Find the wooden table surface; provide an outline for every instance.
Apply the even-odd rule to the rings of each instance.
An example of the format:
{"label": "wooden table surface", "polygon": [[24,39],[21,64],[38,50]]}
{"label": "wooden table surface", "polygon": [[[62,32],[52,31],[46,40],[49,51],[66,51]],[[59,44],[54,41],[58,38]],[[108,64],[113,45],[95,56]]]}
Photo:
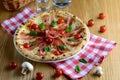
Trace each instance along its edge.
{"label": "wooden table surface", "polygon": [[[120,0],[72,0],[72,2],[70,6],[65,8],[64,10],[68,11],[74,14],[80,18],[86,23],[89,19],[93,19],[95,21],[95,25],[93,27],[89,28],[91,32],[92,33],[98,36],[100,36],[106,38],[110,40],[113,40],[117,42],[117,46],[110,52],[110,54],[101,65],[103,69],[104,73],[101,77],[98,77],[92,76],[92,71],[81,80],[120,80],[120,35],[119,37],[120,29]],[[69,80],[64,76],[62,76],[58,78],[53,78],[54,72],[55,74],[55,69],[48,64],[34,62],[25,58],[18,53],[14,47],[13,43],[13,39],[7,32],[3,30],[1,26],[0,27],[0,80],[32,80],[32,77],[33,79],[38,71],[39,73],[39,71],[44,73],[44,79],[42,80]],[[31,62],[34,66],[34,71],[25,76],[21,75],[21,65],[23,61],[27,61]],[[7,19],[13,16],[24,9],[25,7],[19,10],[13,12],[9,12],[5,10],[1,4],[0,5],[0,23],[6,19]],[[19,64],[18,65],[17,69],[13,70],[10,70],[8,66],[11,61],[15,61]],[[99,33],[99,27],[102,25],[106,25],[107,31],[104,33]],[[102,12],[106,14],[106,18],[103,20],[101,20],[97,19],[99,13],[101,13]],[[35,10],[35,2],[32,3],[28,5],[26,6],[29,7]]]}

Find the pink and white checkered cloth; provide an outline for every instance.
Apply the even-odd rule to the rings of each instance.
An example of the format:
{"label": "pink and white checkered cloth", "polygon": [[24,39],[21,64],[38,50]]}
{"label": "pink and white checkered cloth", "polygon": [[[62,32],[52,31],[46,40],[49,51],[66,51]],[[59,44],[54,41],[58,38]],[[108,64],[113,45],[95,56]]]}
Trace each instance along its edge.
{"label": "pink and white checkered cloth", "polygon": [[[96,65],[98,65],[102,63],[102,62],[111,50],[115,47],[116,43],[113,41],[108,40],[97,36],[92,34],[90,36],[90,42],[89,40],[88,44],[82,52],[76,55],[72,58],[69,59],[65,61],[54,63],[52,63],[52,66],[56,67],[55,68],[63,70],[63,73],[71,79],[74,80],[76,80],[80,79],[88,73],[89,73],[90,70]],[[15,16],[7,20],[6,20],[1,24],[4,29],[10,34],[13,35],[18,26],[19,26],[23,23],[25,22],[30,18],[36,15],[36,12],[35,12],[29,8],[24,9],[22,12],[21,12]],[[75,66],[78,65],[79,65],[81,69],[82,70],[78,73],[79,72],[75,72]],[[89,63],[85,64],[82,63],[78,60],[80,59],[84,59]]]}

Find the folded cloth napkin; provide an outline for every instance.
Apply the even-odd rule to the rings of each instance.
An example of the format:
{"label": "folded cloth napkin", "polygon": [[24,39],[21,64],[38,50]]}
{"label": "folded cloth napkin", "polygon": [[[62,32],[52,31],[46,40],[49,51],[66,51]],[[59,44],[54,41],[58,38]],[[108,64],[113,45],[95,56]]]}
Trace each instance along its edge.
{"label": "folded cloth napkin", "polygon": [[[58,69],[64,70],[63,71],[63,73],[71,79],[73,80],[77,80],[80,79],[88,73],[89,73],[90,70],[96,65],[98,65],[102,63],[102,62],[108,54],[108,52],[109,52],[115,47],[116,43],[113,41],[108,40],[97,36],[92,34],[90,36],[90,42],[89,40],[88,44],[82,52],[69,59],[65,61],[53,63],[51,63],[51,65]],[[24,9],[22,12],[19,13],[15,16],[7,20],[6,20],[1,24],[4,29],[10,34],[13,35],[15,31],[21,24],[25,22],[30,18],[36,15],[36,12],[35,12],[29,8]],[[75,69],[76,65],[80,67],[80,72],[76,72]],[[80,62],[80,59],[84,59],[87,63],[84,63]]]}

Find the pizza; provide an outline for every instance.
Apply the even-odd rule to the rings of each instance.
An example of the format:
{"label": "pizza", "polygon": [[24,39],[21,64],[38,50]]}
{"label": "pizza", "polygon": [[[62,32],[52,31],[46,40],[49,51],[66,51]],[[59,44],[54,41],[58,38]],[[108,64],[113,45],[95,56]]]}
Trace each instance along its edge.
{"label": "pizza", "polygon": [[30,59],[37,61],[49,62],[50,61],[61,61],[69,58],[83,50],[84,47],[86,46],[89,39],[90,34],[88,29],[86,25],[76,16],[68,12],[63,11],[51,10],[53,11],[45,12],[41,13],[28,20],[28,21],[22,24],[16,31],[14,35],[14,44],[17,50],[24,56]]}

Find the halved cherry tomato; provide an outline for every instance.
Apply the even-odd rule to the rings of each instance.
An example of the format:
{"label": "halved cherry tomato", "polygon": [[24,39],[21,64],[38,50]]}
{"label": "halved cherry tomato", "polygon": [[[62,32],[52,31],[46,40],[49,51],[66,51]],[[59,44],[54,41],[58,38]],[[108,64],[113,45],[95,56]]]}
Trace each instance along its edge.
{"label": "halved cherry tomato", "polygon": [[60,53],[57,49],[55,52],[54,50],[54,55],[58,56]]}
{"label": "halved cherry tomato", "polygon": [[49,37],[47,37],[46,40],[46,42],[50,44],[51,43],[53,42],[53,39]]}
{"label": "halved cherry tomato", "polygon": [[100,32],[105,32],[106,30],[106,29],[105,25],[101,25],[103,26],[100,26]]}
{"label": "halved cherry tomato", "polygon": [[105,14],[104,13],[100,13],[99,15],[99,19],[104,19],[105,18]]}
{"label": "halved cherry tomato", "polygon": [[87,25],[90,27],[91,27],[95,24],[94,23],[93,19],[91,19],[89,20]]}
{"label": "halved cherry tomato", "polygon": [[56,77],[58,77],[62,75],[63,73],[63,71],[61,70],[57,70],[55,74]]}
{"label": "halved cherry tomato", "polygon": [[11,68],[14,69],[17,67],[17,63],[15,62],[11,62],[10,65]]}
{"label": "halved cherry tomato", "polygon": [[31,46],[27,43],[25,43],[23,44],[24,48],[29,48]]}
{"label": "halved cherry tomato", "polygon": [[79,34],[78,32],[75,36],[76,39],[79,39],[81,36],[80,32]]}
{"label": "halved cherry tomato", "polygon": [[32,24],[30,28],[34,30],[36,30],[38,27],[38,25],[34,23],[35,24]]}
{"label": "halved cherry tomato", "polygon": [[36,80],[42,80],[44,76],[45,75],[41,72],[40,72],[36,74]]}
{"label": "halved cherry tomato", "polygon": [[64,24],[65,22],[66,21],[62,18],[59,18],[57,22],[59,24]]}

